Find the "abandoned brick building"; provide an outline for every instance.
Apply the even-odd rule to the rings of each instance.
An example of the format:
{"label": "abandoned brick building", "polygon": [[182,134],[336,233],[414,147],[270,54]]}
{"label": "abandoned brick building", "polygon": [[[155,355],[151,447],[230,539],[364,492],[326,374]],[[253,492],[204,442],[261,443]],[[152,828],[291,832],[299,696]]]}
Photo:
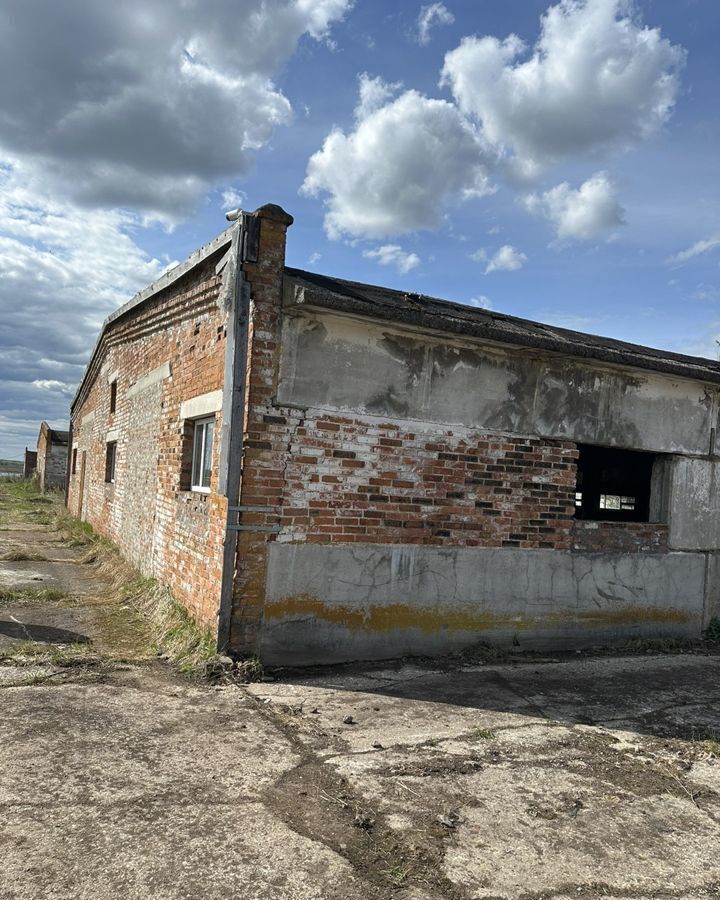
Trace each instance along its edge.
{"label": "abandoned brick building", "polygon": [[31,451],[26,447],[24,452],[22,477],[25,479],[29,479],[36,473],[37,467],[37,451]]}
{"label": "abandoned brick building", "polygon": [[[40,427],[35,458],[35,468],[39,482],[39,486],[42,493],[51,488],[60,489],[65,487],[67,469],[69,432],[51,428],[48,423],[43,421]],[[26,450],[26,465],[27,463],[27,454]]]}
{"label": "abandoned brick building", "polygon": [[583,645],[648,635],[700,635],[720,601],[720,463],[716,443],[720,401],[719,364],[582,334],[418,295],[335,279],[285,267],[285,237],[292,218],[272,204],[249,214],[238,212],[232,226],[107,319],[72,407],[69,508],[117,543],[138,569],[165,584],[200,623],[217,632],[219,647],[234,653],[257,652],[266,662],[296,664],[445,652],[483,641],[531,647]]}

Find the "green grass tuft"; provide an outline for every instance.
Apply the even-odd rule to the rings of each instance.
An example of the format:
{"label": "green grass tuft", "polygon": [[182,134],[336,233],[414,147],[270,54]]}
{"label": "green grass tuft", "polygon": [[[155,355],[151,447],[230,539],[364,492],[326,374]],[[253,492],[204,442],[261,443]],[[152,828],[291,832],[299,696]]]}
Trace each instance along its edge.
{"label": "green grass tuft", "polygon": [[23,606],[47,603],[54,603],[67,598],[68,596],[67,592],[61,589],[55,588],[44,588],[40,589],[32,588],[20,588],[14,589],[4,588],[0,588],[0,605],[14,605]]}

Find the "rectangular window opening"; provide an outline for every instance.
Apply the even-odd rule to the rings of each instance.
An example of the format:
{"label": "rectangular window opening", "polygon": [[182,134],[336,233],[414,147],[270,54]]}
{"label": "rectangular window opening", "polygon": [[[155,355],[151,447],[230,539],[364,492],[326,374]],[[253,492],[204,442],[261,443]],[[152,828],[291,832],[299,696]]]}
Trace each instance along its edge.
{"label": "rectangular window opening", "polygon": [[110,414],[114,414],[116,409],[117,397],[117,381],[110,382]]}
{"label": "rectangular window opening", "polygon": [[192,491],[209,492],[212,473],[212,459],[215,417],[209,417],[202,419],[195,420],[193,426],[191,473],[191,487]]}
{"label": "rectangular window opening", "polygon": [[72,453],[71,474],[75,475],[77,468],[77,455],[78,451],[77,448],[73,448]]}
{"label": "rectangular window opening", "polygon": [[575,514],[577,518],[590,520],[650,522],[651,505],[655,508],[658,504],[651,504],[651,488],[653,484],[653,468],[658,458],[656,454],[579,444],[578,475],[575,497]]}
{"label": "rectangular window opening", "polygon": [[115,483],[117,444],[118,442],[115,441],[107,443],[106,448],[105,475],[105,483]]}

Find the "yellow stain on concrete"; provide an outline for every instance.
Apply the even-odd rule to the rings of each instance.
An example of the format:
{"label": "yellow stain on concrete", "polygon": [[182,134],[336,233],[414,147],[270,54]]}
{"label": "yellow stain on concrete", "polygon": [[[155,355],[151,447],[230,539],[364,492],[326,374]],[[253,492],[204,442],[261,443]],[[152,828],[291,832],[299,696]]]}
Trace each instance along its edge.
{"label": "yellow stain on concrete", "polygon": [[452,609],[430,608],[398,603],[357,608],[342,606],[330,606],[317,597],[307,594],[299,594],[268,603],[265,607],[264,618],[272,620],[312,617],[320,621],[354,630],[375,633],[385,633],[396,630],[416,629],[428,634],[436,634],[441,631],[459,631],[490,632],[500,630],[520,631],[575,622],[591,627],[638,624],[666,624],[687,622],[692,618],[691,614],[672,608],[642,608],[631,606],[612,609],[582,610],[567,610],[534,617],[497,613],[466,607]]}

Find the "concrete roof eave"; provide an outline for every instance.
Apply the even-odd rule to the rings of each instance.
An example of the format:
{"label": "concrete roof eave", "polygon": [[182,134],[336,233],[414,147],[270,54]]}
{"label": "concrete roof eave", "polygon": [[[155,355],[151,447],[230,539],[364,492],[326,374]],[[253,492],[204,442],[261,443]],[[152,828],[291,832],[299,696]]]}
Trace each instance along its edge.
{"label": "concrete roof eave", "polygon": [[568,357],[597,360],[605,363],[663,373],[706,383],[720,384],[720,363],[709,359],[684,355],[566,329],[422,295],[333,278],[286,267],[285,274],[288,281],[285,294],[288,305],[310,306],[417,327],[427,330],[508,345],[548,351]]}

